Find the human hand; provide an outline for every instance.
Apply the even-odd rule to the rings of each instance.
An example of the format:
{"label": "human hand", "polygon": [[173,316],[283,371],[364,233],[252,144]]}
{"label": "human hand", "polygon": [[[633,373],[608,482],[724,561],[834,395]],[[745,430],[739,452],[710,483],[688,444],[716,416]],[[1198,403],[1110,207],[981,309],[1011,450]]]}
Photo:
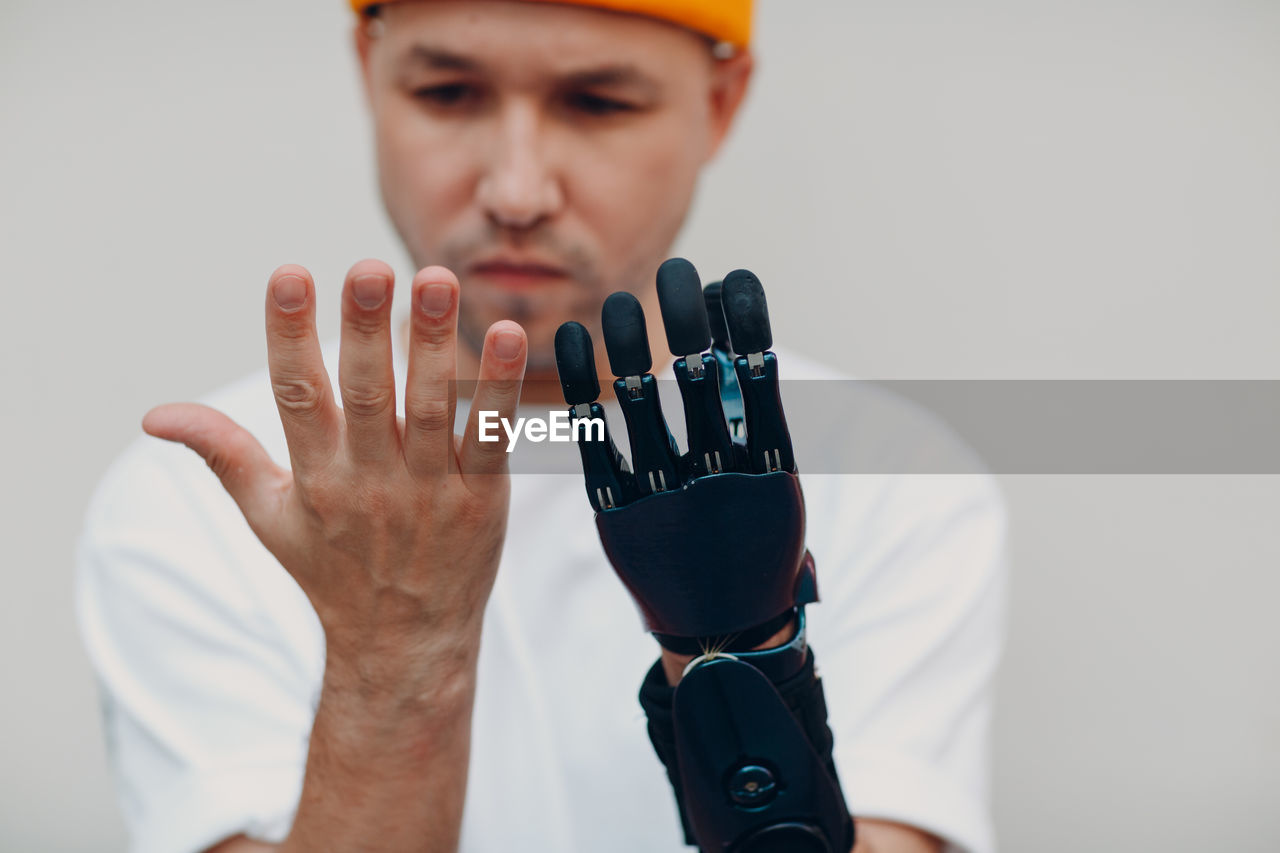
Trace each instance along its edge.
{"label": "human hand", "polygon": [[476,393],[463,437],[454,434],[458,280],[442,266],[422,269],[413,280],[405,418],[397,418],[390,319],[394,272],[381,261],[365,260],[353,265],[343,286],[339,384],[343,407],[336,405],[315,329],[315,286],[307,270],[294,264],[280,267],[270,277],[266,307],[269,372],[289,451],[291,471],[276,465],[255,437],[222,413],[196,403],[157,406],[144,417],[143,429],[153,436],[186,444],[207,462],[241,510],[253,531],[308,596],[325,630],[330,659],[349,653],[368,663],[429,650],[448,653],[474,648],[484,607],[494,580],[505,533],[509,491],[505,441],[479,443],[476,419],[482,408],[513,417],[524,373],[527,343],[523,328],[509,320],[493,324],[485,338]]}

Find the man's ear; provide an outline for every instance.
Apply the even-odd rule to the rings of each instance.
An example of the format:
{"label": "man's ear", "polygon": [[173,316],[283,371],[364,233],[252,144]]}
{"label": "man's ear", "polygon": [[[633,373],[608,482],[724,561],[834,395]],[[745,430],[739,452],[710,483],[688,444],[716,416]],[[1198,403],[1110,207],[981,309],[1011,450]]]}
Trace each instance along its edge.
{"label": "man's ear", "polygon": [[714,157],[721,147],[738,113],[747,91],[754,67],[754,58],[749,49],[744,49],[729,58],[713,60],[709,116],[711,123],[710,142],[707,159]]}

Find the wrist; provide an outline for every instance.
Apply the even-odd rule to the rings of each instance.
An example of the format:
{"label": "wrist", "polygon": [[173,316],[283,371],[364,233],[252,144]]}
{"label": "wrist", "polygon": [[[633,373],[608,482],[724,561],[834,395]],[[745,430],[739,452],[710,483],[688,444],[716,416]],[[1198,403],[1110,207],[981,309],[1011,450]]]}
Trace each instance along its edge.
{"label": "wrist", "polygon": [[[674,686],[678,684],[686,667],[697,656],[676,653],[662,647],[661,654],[662,666],[669,685]],[[752,647],[750,651],[760,651],[780,647],[791,641],[795,636],[797,628],[797,620],[794,616],[784,626],[762,643]]]}
{"label": "wrist", "polygon": [[479,629],[417,628],[411,631],[392,626],[350,631],[326,631],[324,691],[367,702],[390,702],[403,705],[424,704],[437,706],[471,693],[475,685],[480,637]]}
{"label": "wrist", "polygon": [[[447,643],[436,637],[426,643],[377,641],[363,646],[344,636],[339,643],[328,637],[323,687],[311,732],[306,772],[297,815],[282,850],[365,849],[369,838],[376,838],[378,850],[456,850],[468,771],[476,677],[476,644]],[[392,650],[384,656],[376,653],[381,646]]]}

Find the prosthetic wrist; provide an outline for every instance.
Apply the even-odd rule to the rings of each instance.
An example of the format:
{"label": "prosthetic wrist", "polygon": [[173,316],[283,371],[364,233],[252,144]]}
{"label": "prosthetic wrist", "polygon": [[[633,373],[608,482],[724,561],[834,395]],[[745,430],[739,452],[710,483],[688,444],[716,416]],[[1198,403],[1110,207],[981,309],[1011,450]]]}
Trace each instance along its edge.
{"label": "prosthetic wrist", "polygon": [[[854,843],[853,827],[834,768],[825,702],[806,637],[804,606],[818,600],[814,562],[804,545],[804,503],[780,398],[777,369],[763,289],[754,275],[741,269],[703,290],[693,266],[674,258],[658,269],[658,295],[688,429],[688,452],[680,454],[660,408],[643,312],[635,297],[619,291],[605,301],[602,323],[617,398],[627,425],[631,464],[619,452],[605,423],[590,334],[578,323],[565,323],[556,334],[556,357],[605,554],[637,603],[654,638],[672,652],[697,655],[676,688],[669,687],[657,663],[640,690],[654,748],[665,766],[680,809],[687,843],[723,853],[847,853]],[[794,620],[795,635],[782,647],[751,651]]]}

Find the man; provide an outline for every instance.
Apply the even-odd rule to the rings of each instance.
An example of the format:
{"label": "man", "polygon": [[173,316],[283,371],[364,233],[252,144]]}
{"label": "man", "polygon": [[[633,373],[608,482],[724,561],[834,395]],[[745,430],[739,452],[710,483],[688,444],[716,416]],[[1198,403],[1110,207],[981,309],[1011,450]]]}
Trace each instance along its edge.
{"label": "man", "polygon": [[[505,443],[479,441],[478,411],[514,417],[524,377],[554,380],[553,333],[566,318],[595,326],[604,296],[630,289],[656,318],[653,276],[683,222],[699,172],[725,139],[752,75],[747,2],[404,0],[361,11],[354,38],[376,136],[381,189],[388,212],[416,267],[407,328],[395,329],[390,312],[393,271],[378,260],[354,264],[343,287],[341,343],[335,357],[315,339],[315,285],[304,268],[287,264],[270,277],[266,302],[269,369],[197,405],[162,406],[146,415],[146,432],[193,448],[212,468],[226,493],[186,450],[150,441],[137,444],[111,470],[91,508],[81,551],[80,619],[106,696],[108,735],[136,850],[682,850],[672,793],[646,738],[634,691],[656,648],[636,625],[633,607],[599,551],[579,480],[506,475]],[[941,483],[899,478],[808,478],[809,545],[818,558],[825,603],[814,609],[811,638],[822,659],[841,782],[858,823],[859,853],[992,849],[983,793],[990,677],[998,654],[1003,514],[986,478]],[[453,377],[482,379],[457,438]],[[522,403],[561,407],[531,383]],[[830,374],[792,358],[790,376]],[[660,323],[649,323],[654,353],[663,352]],[[676,678],[682,660],[662,654]],[[325,358],[339,370],[334,392]]]}

